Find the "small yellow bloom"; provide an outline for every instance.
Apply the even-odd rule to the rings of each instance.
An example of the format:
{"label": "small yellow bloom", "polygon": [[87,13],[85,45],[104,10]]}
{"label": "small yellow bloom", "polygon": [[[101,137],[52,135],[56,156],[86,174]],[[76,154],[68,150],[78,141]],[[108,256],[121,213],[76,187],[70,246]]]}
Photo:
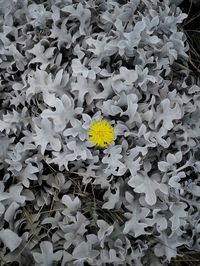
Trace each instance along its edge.
{"label": "small yellow bloom", "polygon": [[96,145],[102,148],[106,146],[107,144],[111,144],[114,139],[114,128],[109,124],[107,120],[103,119],[101,119],[91,122],[88,130],[89,140],[90,141],[95,145]]}

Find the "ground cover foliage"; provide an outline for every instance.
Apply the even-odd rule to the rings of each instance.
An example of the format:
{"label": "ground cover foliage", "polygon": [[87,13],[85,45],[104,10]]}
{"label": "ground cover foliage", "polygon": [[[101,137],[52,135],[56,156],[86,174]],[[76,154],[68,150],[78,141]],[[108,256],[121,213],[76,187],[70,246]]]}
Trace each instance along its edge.
{"label": "ground cover foliage", "polygon": [[[187,17],[175,3],[171,3],[167,0],[91,1],[60,0],[56,1],[0,0],[0,215],[0,255],[1,265],[134,265],[148,265],[152,266],[169,265],[174,259],[198,265],[199,260],[190,254],[200,251],[200,186],[199,182],[200,164],[200,147],[199,143],[200,129],[200,95],[199,78],[194,76],[188,67],[189,46],[181,25]],[[112,144],[100,149],[88,141],[89,123],[103,117],[114,127],[115,139]]]}

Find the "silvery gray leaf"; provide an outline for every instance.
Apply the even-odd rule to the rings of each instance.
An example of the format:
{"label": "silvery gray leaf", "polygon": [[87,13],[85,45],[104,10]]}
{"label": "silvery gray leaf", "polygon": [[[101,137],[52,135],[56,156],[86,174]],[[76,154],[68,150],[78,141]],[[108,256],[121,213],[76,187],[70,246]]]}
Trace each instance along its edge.
{"label": "silvery gray leaf", "polygon": [[45,10],[44,5],[40,4],[30,4],[28,7],[29,16],[33,19],[34,19],[34,23],[32,24],[36,27],[37,26],[45,26],[45,24],[46,20],[51,18],[51,12]]}
{"label": "silvery gray leaf", "polygon": [[156,255],[156,256],[161,257],[161,256],[165,256],[167,262],[170,262],[172,258],[177,256],[177,247],[181,246],[184,242],[184,241],[178,238],[176,234],[171,235],[173,236],[168,236],[164,231],[163,234],[162,232],[158,238],[158,239],[160,243],[159,243],[155,246],[154,251]]}
{"label": "silvery gray leaf", "polygon": [[168,189],[166,185],[164,184],[160,184],[151,178],[146,174],[139,173],[134,176],[128,181],[129,186],[133,187],[135,192],[140,193],[144,193],[146,202],[150,205],[154,205],[156,202],[157,198],[156,191],[159,190],[163,193],[167,195],[168,193]]}
{"label": "silvery gray leaf", "polygon": [[95,250],[92,250],[91,247],[90,243],[86,242],[83,242],[81,243],[76,247],[75,248],[72,255],[73,255],[73,257],[79,261],[84,261],[88,259],[93,259],[99,255],[99,252]]}
{"label": "silvery gray leaf", "polygon": [[80,22],[79,30],[81,35],[85,35],[86,33],[87,26],[89,26],[89,24],[88,24],[90,20],[91,13],[89,9],[83,7],[82,3],[79,3],[75,9],[73,6],[64,6],[66,7],[62,8],[62,11],[67,12],[71,14],[70,16],[78,19]]}
{"label": "silvery gray leaf", "polygon": [[47,241],[44,241],[40,243],[40,245],[41,253],[35,252],[33,252],[33,256],[35,261],[37,264],[38,265],[42,265],[47,266],[51,265],[55,262],[57,262],[61,260],[63,254],[64,253],[60,250],[54,253],[53,251],[53,247],[51,242]]}
{"label": "silvery gray leaf", "polygon": [[1,230],[0,231],[0,239],[6,247],[8,247],[11,252],[15,250],[17,248],[18,248],[22,241],[22,239],[14,232],[9,229],[3,229]]}
{"label": "silvery gray leaf", "polygon": [[73,199],[71,199],[71,197],[67,195],[64,195],[62,199],[62,203],[67,207],[66,212],[64,209],[63,213],[66,214],[76,213],[79,208],[81,207],[81,203],[78,197],[76,197]]}
{"label": "silvery gray leaf", "polygon": [[111,226],[108,224],[103,220],[99,220],[98,219],[97,224],[99,228],[98,235],[98,239],[100,240],[101,244],[100,244],[103,249],[104,246],[104,241],[108,235],[109,236],[111,234],[114,228],[111,224]]}
{"label": "silvery gray leaf", "polygon": [[61,144],[60,139],[56,132],[53,129],[52,123],[46,118],[42,118],[41,122],[40,123],[40,128],[35,122],[34,128],[35,126],[35,132],[36,132],[33,138],[34,142],[35,142],[36,146],[41,146],[41,152],[43,155],[49,143],[50,145],[54,151],[60,151],[61,149]]}
{"label": "silvery gray leaf", "polygon": [[57,98],[55,100],[55,111],[52,111],[48,109],[44,110],[41,115],[42,118],[48,118],[52,119],[55,127],[55,131],[58,132],[64,130],[64,129],[68,123],[68,122],[73,120],[75,115],[78,114],[80,114],[82,112],[82,108],[78,107],[74,109],[74,104],[72,99],[66,95],[63,95],[61,99]]}
{"label": "silvery gray leaf", "polygon": [[129,220],[125,222],[125,224],[123,232],[126,234],[133,234],[134,237],[137,237],[141,235],[146,234],[145,230],[148,226],[147,222],[145,221],[146,216],[149,214],[150,210],[146,208],[140,208],[137,202],[133,202],[134,204],[131,208],[132,213],[125,213],[125,217]]}
{"label": "silvery gray leaf", "polygon": [[107,166],[106,171],[107,171],[114,175],[119,175],[117,176],[123,175],[126,171],[126,167],[122,161],[121,162],[122,157],[121,153],[122,149],[121,147],[116,145],[117,146],[111,146],[109,147],[104,151],[105,155],[102,160],[102,163],[107,164]]}
{"label": "silvery gray leaf", "polygon": [[[182,251],[188,249],[191,253],[200,251],[198,236],[200,232],[199,180],[200,164],[199,146],[200,124],[200,82],[188,64],[190,59],[188,39],[181,27],[184,20],[187,16],[177,5],[178,1],[167,0],[93,1],[60,0],[56,1],[10,0],[0,1],[0,169],[1,173],[0,190],[0,236],[2,265],[11,264],[26,265],[29,261],[36,265],[70,265],[74,266],[95,265],[99,266],[112,265],[166,265]],[[88,130],[92,122],[100,119],[106,119],[114,128],[114,138],[112,143],[101,148],[89,141]],[[93,133],[103,138],[107,132],[103,129]]]}
{"label": "silvery gray leaf", "polygon": [[163,126],[168,130],[172,129],[173,125],[173,120],[180,119],[182,116],[182,114],[180,106],[179,106],[177,102],[174,107],[171,108],[169,99],[166,99],[162,101],[158,107],[158,110],[159,114],[157,115],[155,123],[156,127],[158,126],[161,121],[163,122]]}
{"label": "silvery gray leaf", "polygon": [[107,191],[106,191],[104,195],[104,199],[107,200],[108,198],[108,201],[103,204],[102,208],[107,209],[113,209],[117,206],[121,204],[119,204],[120,200],[120,187],[119,183],[115,183],[117,184],[113,187],[112,186],[113,191],[115,189],[114,193],[112,193],[109,187]]}
{"label": "silvery gray leaf", "polygon": [[31,54],[35,56],[34,57],[29,63],[29,64],[32,63],[32,64],[36,63],[40,63],[41,65],[41,69],[44,70],[45,70],[47,66],[53,63],[54,59],[54,55],[55,47],[50,47],[46,49],[45,50],[44,42],[40,42],[36,44],[35,44],[33,48],[27,51]]}
{"label": "silvery gray leaf", "polygon": [[187,208],[187,204],[183,202],[180,203],[172,203],[170,207],[170,211],[171,211],[173,215],[169,220],[171,221],[172,225],[171,230],[172,228],[172,232],[173,231],[177,230],[180,226],[184,226],[186,223],[186,221],[182,218],[184,218],[188,215],[187,214],[185,210]]}

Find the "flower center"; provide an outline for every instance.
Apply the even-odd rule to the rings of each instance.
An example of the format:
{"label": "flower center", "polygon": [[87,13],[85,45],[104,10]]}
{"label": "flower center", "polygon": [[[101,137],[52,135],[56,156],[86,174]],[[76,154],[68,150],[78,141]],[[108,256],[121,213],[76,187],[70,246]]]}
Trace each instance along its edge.
{"label": "flower center", "polygon": [[93,144],[98,146],[100,147],[104,147],[108,144],[111,144],[114,139],[114,128],[109,124],[107,120],[103,119],[102,119],[95,121],[91,122],[91,123],[88,130],[89,139]]}

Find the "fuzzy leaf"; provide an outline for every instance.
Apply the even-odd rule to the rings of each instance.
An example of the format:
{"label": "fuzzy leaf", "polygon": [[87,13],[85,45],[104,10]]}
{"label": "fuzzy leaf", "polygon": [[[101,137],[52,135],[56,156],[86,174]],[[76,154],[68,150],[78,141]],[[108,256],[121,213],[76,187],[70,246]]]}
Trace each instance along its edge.
{"label": "fuzzy leaf", "polygon": [[11,252],[15,250],[17,248],[18,248],[22,241],[22,238],[21,238],[15,233],[9,229],[3,229],[1,230],[0,231],[0,239],[3,243],[5,246],[9,248]]}

